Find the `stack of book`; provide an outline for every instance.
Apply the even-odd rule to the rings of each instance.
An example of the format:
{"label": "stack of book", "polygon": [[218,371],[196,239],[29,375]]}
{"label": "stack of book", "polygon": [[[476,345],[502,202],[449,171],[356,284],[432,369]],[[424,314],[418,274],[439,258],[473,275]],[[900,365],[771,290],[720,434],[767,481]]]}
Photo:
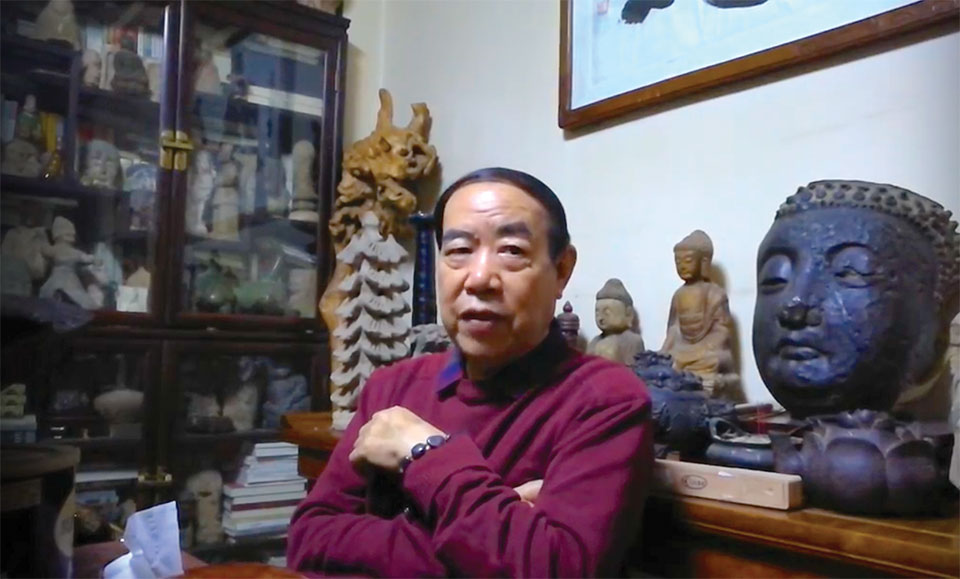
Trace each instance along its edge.
{"label": "stack of book", "polygon": [[245,458],[244,465],[236,481],[224,486],[223,529],[229,541],[247,537],[284,534],[297,504],[306,496],[306,479],[297,475],[297,446],[291,443],[258,443],[251,454]]}
{"label": "stack of book", "polygon": [[0,418],[0,441],[11,443],[32,443],[36,442],[37,421],[35,414],[28,414],[18,417],[6,417]]}

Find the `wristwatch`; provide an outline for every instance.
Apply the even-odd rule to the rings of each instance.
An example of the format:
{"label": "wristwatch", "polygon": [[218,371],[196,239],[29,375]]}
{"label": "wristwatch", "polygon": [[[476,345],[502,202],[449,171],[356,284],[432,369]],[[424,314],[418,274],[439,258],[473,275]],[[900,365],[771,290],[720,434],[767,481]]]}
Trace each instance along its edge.
{"label": "wristwatch", "polygon": [[409,454],[400,461],[399,472],[402,474],[413,461],[421,458],[431,449],[438,448],[446,443],[449,439],[451,435],[445,434],[443,435],[434,435],[427,437],[425,441],[415,444],[411,449]]}

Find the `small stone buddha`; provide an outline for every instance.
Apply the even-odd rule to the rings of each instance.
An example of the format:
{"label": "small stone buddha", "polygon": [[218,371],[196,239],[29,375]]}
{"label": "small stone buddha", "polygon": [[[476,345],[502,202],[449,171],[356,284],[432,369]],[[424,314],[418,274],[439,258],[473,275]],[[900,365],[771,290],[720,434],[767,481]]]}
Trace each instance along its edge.
{"label": "small stone buddha", "polygon": [[633,301],[620,279],[610,278],[596,295],[596,322],[601,334],[591,340],[587,347],[587,353],[619,362],[632,367],[636,354],[645,350],[643,340],[639,330],[638,318],[633,307]]}
{"label": "small stone buddha", "polygon": [[674,294],[671,302],[666,337],[660,352],[672,356],[675,369],[690,372],[701,378],[705,391],[710,397],[739,398],[739,375],[735,372],[730,342],[732,320],[725,289],[710,280],[713,251],[713,244],[708,235],[700,230],[696,230],[674,246],[675,262],[678,275],[685,283]]}
{"label": "small stone buddha", "polygon": [[[934,201],[900,187],[872,182],[827,180],[801,187],[780,206],[774,222],[757,251],[758,288],[753,327],[753,348],[760,375],[772,395],[796,417],[864,409],[888,411],[905,391],[943,369],[943,356],[949,341],[949,324],[960,308],[960,237],[950,212]],[[950,406],[941,404],[944,419]]]}

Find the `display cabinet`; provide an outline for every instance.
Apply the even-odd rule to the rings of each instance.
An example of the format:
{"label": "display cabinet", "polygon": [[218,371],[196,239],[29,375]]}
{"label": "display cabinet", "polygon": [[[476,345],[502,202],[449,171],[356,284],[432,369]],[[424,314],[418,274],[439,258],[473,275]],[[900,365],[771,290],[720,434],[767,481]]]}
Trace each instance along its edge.
{"label": "display cabinet", "polygon": [[[219,533],[216,540],[196,540],[202,502],[199,492],[209,482],[234,483],[246,458],[261,444],[275,441],[283,412],[329,409],[327,332],[316,309],[333,261],[327,226],[339,174],[347,20],[291,2],[97,1],[4,2],[0,38],[0,87],[3,108],[0,171],[1,281],[3,294],[69,304],[93,312],[92,322],[68,338],[45,341],[39,349],[3,341],[4,441],[56,441],[81,447],[77,499],[92,541],[110,527],[115,531],[130,511],[169,499],[180,502],[185,547],[197,546],[208,559],[238,543]],[[282,551],[282,533],[271,533],[263,542]],[[257,534],[248,532],[241,543],[249,549]]]}

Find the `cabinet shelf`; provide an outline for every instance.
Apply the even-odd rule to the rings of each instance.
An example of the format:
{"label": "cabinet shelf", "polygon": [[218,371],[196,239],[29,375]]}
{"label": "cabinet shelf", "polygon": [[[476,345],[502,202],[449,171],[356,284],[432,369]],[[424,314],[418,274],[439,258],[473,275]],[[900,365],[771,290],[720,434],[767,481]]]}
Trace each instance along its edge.
{"label": "cabinet shelf", "polygon": [[222,433],[182,433],[176,437],[177,443],[187,445],[198,443],[237,443],[250,441],[251,442],[262,442],[279,441],[280,432],[275,429],[258,428],[245,431]]}
{"label": "cabinet shelf", "polygon": [[233,540],[225,538],[223,542],[206,545],[199,545],[186,550],[191,554],[202,559],[213,557],[239,558],[246,556],[256,555],[255,551],[265,549],[280,549],[285,547],[287,538],[286,534],[280,535],[271,535],[263,537],[244,537]]}
{"label": "cabinet shelf", "polygon": [[33,178],[2,174],[4,196],[8,193],[47,198],[55,198],[75,200],[79,201],[112,198],[122,195],[122,191],[118,189],[107,189],[87,187],[74,180],[68,178],[52,179]]}
{"label": "cabinet shelf", "polygon": [[78,53],[64,44],[33,39],[16,34],[4,34],[0,40],[0,47],[5,63],[14,62],[26,62],[41,66],[46,66],[56,69],[68,69]]}
{"label": "cabinet shelf", "polygon": [[142,438],[122,437],[96,437],[86,438],[72,437],[74,438],[45,439],[41,442],[62,445],[68,445],[77,447],[83,450],[92,450],[122,448],[140,446],[143,442]]}

